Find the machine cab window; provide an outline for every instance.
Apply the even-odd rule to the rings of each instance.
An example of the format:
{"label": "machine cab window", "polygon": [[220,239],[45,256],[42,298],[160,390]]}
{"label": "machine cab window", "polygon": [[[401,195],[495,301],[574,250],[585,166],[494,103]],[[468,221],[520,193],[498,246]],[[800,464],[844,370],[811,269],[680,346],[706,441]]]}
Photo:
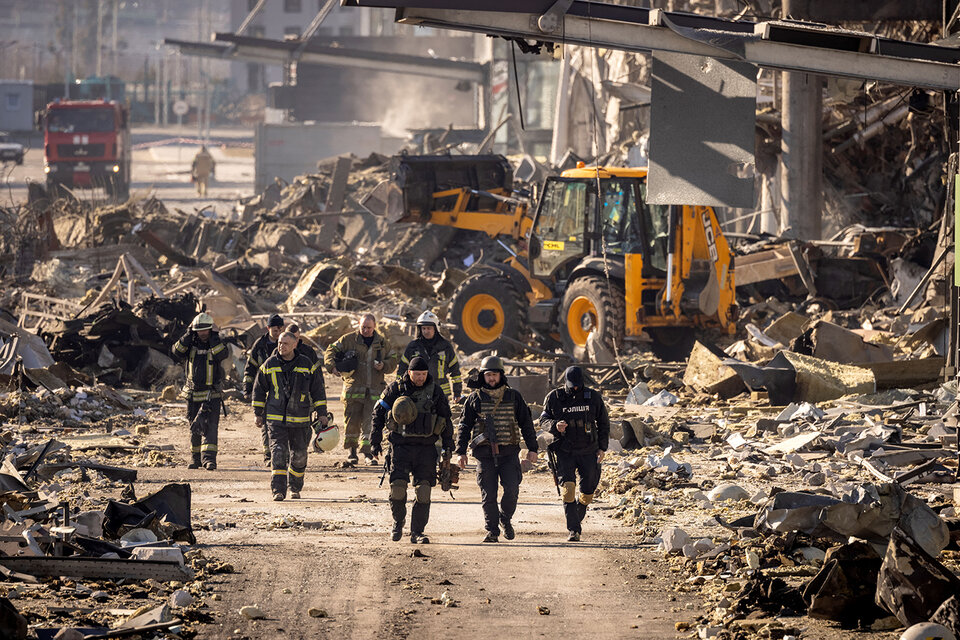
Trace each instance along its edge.
{"label": "machine cab window", "polygon": [[588,250],[585,240],[587,213],[596,207],[595,189],[587,181],[579,180],[551,179],[546,182],[534,230],[539,245],[537,254],[533,261],[533,271],[536,275],[551,276],[563,265],[573,258],[585,255]]}

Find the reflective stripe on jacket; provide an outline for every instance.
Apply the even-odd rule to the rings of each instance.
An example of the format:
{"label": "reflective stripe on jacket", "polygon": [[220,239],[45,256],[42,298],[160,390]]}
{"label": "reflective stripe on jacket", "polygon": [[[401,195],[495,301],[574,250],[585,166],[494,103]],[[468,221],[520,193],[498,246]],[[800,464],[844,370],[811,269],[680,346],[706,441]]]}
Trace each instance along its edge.
{"label": "reflective stripe on jacket", "polygon": [[326,400],[323,373],[318,363],[311,363],[306,356],[297,354],[287,362],[276,353],[261,366],[254,385],[252,405],[257,416],[263,416],[269,422],[280,423],[286,426],[305,426],[311,424],[313,411],[326,416]]}

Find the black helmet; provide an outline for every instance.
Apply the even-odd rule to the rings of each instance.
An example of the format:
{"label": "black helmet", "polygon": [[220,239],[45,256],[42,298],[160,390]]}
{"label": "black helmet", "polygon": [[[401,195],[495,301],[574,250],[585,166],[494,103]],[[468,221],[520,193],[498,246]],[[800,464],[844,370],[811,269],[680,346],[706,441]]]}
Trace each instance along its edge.
{"label": "black helmet", "polygon": [[505,369],[503,361],[499,356],[488,356],[481,361],[480,372],[483,373],[489,371],[498,371],[501,373],[505,373]]}
{"label": "black helmet", "polygon": [[358,365],[358,358],[355,350],[343,352],[336,353],[334,360],[335,362],[334,366],[337,371],[345,373],[355,371]]}

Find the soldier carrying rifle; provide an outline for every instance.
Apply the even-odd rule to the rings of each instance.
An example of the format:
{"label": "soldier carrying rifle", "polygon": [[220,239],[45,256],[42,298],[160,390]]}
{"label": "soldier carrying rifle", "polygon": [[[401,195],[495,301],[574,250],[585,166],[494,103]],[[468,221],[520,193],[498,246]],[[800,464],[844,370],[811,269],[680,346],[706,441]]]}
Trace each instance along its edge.
{"label": "soldier carrying rifle", "polygon": [[[536,462],[538,446],[529,408],[519,392],[507,384],[503,362],[499,357],[489,356],[482,361],[480,369],[480,388],[470,395],[465,403],[458,435],[457,451],[461,468],[466,466],[468,445],[477,461],[477,480],[481,493],[486,535],[482,542],[497,543],[502,525],[505,539],[511,540],[516,536],[511,521],[516,509],[522,475],[519,456],[521,440],[527,445],[527,461]],[[498,508],[498,480],[503,489],[503,495]]]}

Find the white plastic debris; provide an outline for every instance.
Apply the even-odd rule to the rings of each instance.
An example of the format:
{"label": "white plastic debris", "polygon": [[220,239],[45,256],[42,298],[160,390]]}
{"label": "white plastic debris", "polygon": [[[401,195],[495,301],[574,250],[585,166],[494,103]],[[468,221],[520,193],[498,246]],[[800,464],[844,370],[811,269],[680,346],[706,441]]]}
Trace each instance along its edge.
{"label": "white plastic debris", "polygon": [[640,382],[631,389],[624,400],[624,405],[634,404],[638,405],[642,405],[653,396],[645,382]]}
{"label": "white plastic debris", "polygon": [[155,533],[145,528],[135,528],[126,533],[120,538],[122,547],[134,546],[135,545],[156,543],[158,539]]}
{"label": "white plastic debris", "polygon": [[776,418],[776,422],[786,422],[797,421],[806,419],[813,420],[818,420],[823,418],[827,415],[820,409],[808,402],[804,402],[799,404],[793,403],[787,406]]}
{"label": "white plastic debris", "polygon": [[679,401],[678,397],[666,390],[662,390],[657,394],[651,397],[641,404],[645,406],[667,407],[672,406]]}

